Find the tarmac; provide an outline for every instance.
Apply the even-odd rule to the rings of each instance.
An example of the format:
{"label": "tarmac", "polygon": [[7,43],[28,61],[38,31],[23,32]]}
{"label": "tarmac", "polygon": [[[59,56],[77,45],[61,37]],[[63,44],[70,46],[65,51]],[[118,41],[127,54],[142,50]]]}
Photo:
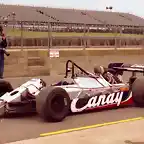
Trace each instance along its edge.
{"label": "tarmac", "polygon": [[[15,118],[5,119],[0,121],[1,127],[0,125],[1,130],[0,135],[0,144],[44,144],[50,143],[51,144],[63,143],[74,144],[82,143],[85,144],[144,144],[144,137],[143,132],[144,126],[144,122],[143,118],[144,112],[142,108],[126,108],[122,109],[112,110],[102,112],[92,113],[68,117],[64,122],[51,124],[52,123],[44,123],[40,122],[38,118],[34,116],[35,117]],[[31,78],[24,78],[6,78],[14,85],[12,86],[16,87],[25,81]],[[48,83],[54,82],[56,80],[61,79],[61,76],[55,79],[55,80],[49,77],[41,77]],[[135,121],[132,120],[134,117]],[[72,130],[65,130],[70,129]],[[119,122],[116,121],[121,121]]]}
{"label": "tarmac", "polygon": [[144,133],[143,135],[144,129],[144,122],[143,118],[142,118],[135,121],[131,121],[122,123],[105,126],[101,127],[93,128],[85,130],[77,131],[55,135],[43,137],[41,137],[34,139],[20,141],[9,143],[6,144],[49,144],[47,143],[54,144],[59,144],[57,143],[66,144],[81,144],[79,143],[86,144],[144,144]]}

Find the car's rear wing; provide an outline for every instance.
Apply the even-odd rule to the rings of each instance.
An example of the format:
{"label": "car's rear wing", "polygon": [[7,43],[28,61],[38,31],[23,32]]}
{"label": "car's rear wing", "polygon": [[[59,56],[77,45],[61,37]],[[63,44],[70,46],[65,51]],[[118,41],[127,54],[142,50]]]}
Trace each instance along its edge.
{"label": "car's rear wing", "polygon": [[123,64],[122,66],[118,67],[113,67],[113,69],[120,71],[125,71],[132,72],[132,75],[136,75],[136,73],[143,73],[144,76],[144,65],[136,64],[131,65],[133,64]]}
{"label": "car's rear wing", "polygon": [[114,67],[112,68],[118,70],[122,71],[126,71],[135,72],[144,73],[144,68],[138,68],[124,67]]}

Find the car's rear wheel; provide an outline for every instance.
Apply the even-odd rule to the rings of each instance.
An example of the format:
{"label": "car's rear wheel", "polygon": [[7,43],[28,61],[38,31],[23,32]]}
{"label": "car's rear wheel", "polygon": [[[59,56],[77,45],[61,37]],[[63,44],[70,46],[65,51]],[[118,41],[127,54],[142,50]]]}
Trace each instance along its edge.
{"label": "car's rear wheel", "polygon": [[46,88],[41,91],[39,96],[36,99],[36,107],[37,111],[44,120],[49,121],[59,122],[63,120],[67,115],[69,111],[70,107],[70,99],[68,93],[63,89],[59,87],[49,87],[51,88]]}
{"label": "car's rear wheel", "polygon": [[6,93],[7,92],[11,92],[13,89],[12,85],[7,81],[0,79],[0,97]]}
{"label": "car's rear wheel", "polygon": [[132,92],[133,100],[136,105],[137,106],[144,107],[144,78],[138,78],[133,82],[132,87]]}

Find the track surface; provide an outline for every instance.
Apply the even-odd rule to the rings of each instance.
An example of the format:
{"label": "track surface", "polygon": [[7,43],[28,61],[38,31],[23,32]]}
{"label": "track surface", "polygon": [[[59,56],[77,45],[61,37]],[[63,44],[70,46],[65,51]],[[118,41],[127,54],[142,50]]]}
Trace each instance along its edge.
{"label": "track surface", "polygon": [[[111,110],[107,110],[99,112],[95,112],[82,114],[72,115],[68,116],[63,122],[57,123],[47,123],[42,121],[39,117],[35,115],[20,116],[14,116],[9,118],[1,119],[0,122],[0,131],[1,129],[0,136],[0,142],[4,143],[9,142],[15,141],[32,138],[39,137],[40,134],[43,133],[49,132],[66,129],[84,126],[114,121],[131,118],[140,117],[144,115],[144,109],[140,108],[136,108],[134,107],[132,108],[124,108]],[[6,80],[10,80],[14,87],[16,87],[29,79],[30,78],[10,78]],[[56,80],[62,78],[60,77],[55,77],[55,79],[53,79],[49,77],[40,77],[42,78],[49,83],[53,82]]]}

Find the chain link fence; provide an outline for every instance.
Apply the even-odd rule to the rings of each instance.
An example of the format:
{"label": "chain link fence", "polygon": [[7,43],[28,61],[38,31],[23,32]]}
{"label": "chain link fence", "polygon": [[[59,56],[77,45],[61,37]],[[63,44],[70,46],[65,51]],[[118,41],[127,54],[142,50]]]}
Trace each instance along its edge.
{"label": "chain link fence", "polygon": [[9,46],[11,48],[65,48],[93,48],[93,47],[97,48],[112,47],[116,48],[135,47],[144,47],[144,29],[141,27],[122,27],[106,25],[106,24],[102,26],[101,25],[97,25],[75,24],[58,23],[42,22],[27,22],[17,21],[13,20],[15,21],[4,23],[3,22],[4,28],[4,29],[8,38]]}

